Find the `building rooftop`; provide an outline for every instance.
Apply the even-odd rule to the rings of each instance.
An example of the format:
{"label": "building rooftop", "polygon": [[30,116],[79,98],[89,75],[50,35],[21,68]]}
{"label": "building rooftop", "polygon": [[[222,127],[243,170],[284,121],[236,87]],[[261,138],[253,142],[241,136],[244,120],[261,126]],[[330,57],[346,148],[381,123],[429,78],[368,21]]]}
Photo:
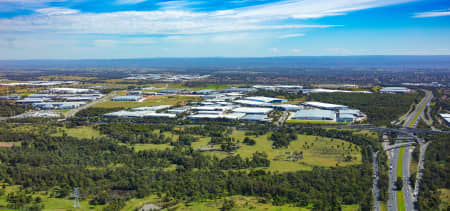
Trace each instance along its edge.
{"label": "building rooftop", "polygon": [[311,119],[316,118],[320,118],[335,119],[335,113],[334,111],[318,109],[308,109],[306,110],[301,110],[296,112],[291,118],[291,119],[302,118],[306,119],[311,118]]}
{"label": "building rooftop", "polygon": [[264,122],[270,121],[270,120],[267,115],[248,115],[242,118],[241,119],[241,120],[250,121],[266,121]]}
{"label": "building rooftop", "polygon": [[238,108],[233,109],[233,112],[241,113],[252,114],[260,113],[262,114],[266,114],[274,110],[272,108],[268,108],[250,107],[240,107]]}
{"label": "building rooftop", "polygon": [[333,104],[318,102],[310,101],[312,102],[307,102],[303,103],[303,105],[312,107],[316,107],[326,109],[341,109],[348,108],[348,107],[343,105]]}

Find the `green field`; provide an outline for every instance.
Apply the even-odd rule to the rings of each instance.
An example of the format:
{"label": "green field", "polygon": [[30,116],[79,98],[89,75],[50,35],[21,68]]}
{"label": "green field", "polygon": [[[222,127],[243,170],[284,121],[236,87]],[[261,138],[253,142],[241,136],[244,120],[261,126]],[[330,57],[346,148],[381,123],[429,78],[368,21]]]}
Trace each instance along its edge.
{"label": "green field", "polygon": [[[287,172],[302,170],[311,170],[314,166],[331,167],[339,165],[342,166],[361,164],[361,156],[360,149],[358,146],[342,140],[313,136],[301,135],[286,148],[276,149],[272,148],[272,142],[269,138],[270,134],[266,134],[258,137],[250,136],[249,137],[255,140],[256,144],[253,146],[249,146],[244,144],[240,144],[242,147],[236,150],[234,154],[239,155],[244,158],[250,158],[254,152],[265,152],[271,161],[271,165],[267,169],[272,171]],[[207,146],[209,138],[203,138],[198,142],[194,142],[192,145],[194,149]],[[303,152],[303,159],[296,161],[291,160],[288,158],[292,153],[297,151],[298,152]],[[245,137],[245,132],[236,130],[231,135],[236,139],[242,141]],[[207,153],[221,157],[227,156],[224,152],[209,152]],[[344,155],[349,155],[355,158],[350,161],[345,161]]]}
{"label": "green field", "polygon": [[440,205],[440,210],[447,210],[447,209],[450,205],[450,189],[439,189],[440,195],[441,204]]}
{"label": "green field", "polygon": [[80,126],[82,127],[70,128],[59,128],[59,131],[53,135],[60,136],[62,136],[63,132],[63,131],[69,136],[75,137],[78,138],[86,138],[88,139],[100,137],[102,136],[98,130],[96,130],[91,126]]}
{"label": "green field", "polygon": [[149,106],[168,105],[175,105],[173,106],[182,105],[186,105],[188,102],[193,101],[197,101],[201,98],[193,96],[192,96],[157,96],[153,97],[150,97],[144,101],[142,102],[121,102],[107,101],[99,103],[91,107],[96,108],[120,108],[127,109],[132,108]]}
{"label": "green field", "polygon": [[[402,177],[402,171],[403,167],[402,166],[403,162],[403,157],[405,148],[403,147],[399,149],[401,150],[400,151],[397,164],[397,177],[403,178]],[[401,190],[396,192],[397,194],[397,200],[398,210],[400,211],[404,211],[405,209],[404,199],[403,195],[403,191]],[[404,185],[406,185],[405,183]]]}
{"label": "green field", "polygon": [[[169,205],[168,210],[182,210],[205,211],[217,211],[221,210],[223,203],[224,199],[231,200],[235,201],[235,207],[231,210],[236,211],[265,210],[268,211],[307,211],[311,210],[311,207],[296,207],[292,205],[286,204],[288,205],[277,206],[273,205],[269,202],[270,203],[260,203],[257,197],[254,197],[237,195],[215,200],[208,200],[201,202],[192,202],[186,203],[181,201],[175,204]],[[142,199],[132,199],[128,201],[126,205],[122,210],[133,210],[138,209],[144,205],[150,203],[160,206],[163,206],[164,204],[158,197],[154,196],[149,196]],[[355,211],[359,210],[359,205],[343,205],[342,208],[343,211]]]}

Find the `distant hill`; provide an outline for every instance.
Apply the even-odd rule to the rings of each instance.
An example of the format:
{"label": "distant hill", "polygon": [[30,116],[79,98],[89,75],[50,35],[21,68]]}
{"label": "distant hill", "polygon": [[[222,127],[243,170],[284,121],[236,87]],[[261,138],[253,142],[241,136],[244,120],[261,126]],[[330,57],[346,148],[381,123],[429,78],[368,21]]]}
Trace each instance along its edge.
{"label": "distant hill", "polygon": [[232,69],[271,68],[277,67],[278,68],[394,68],[398,69],[417,68],[435,68],[437,69],[450,68],[450,56],[329,56],[319,57],[306,56],[302,57],[278,57],[256,58],[161,58],[139,59],[123,59],[99,60],[95,59],[91,60],[0,60],[0,69],[26,69],[41,68],[45,69],[50,68],[178,68],[182,69],[191,68],[197,68],[201,69],[208,68]]}

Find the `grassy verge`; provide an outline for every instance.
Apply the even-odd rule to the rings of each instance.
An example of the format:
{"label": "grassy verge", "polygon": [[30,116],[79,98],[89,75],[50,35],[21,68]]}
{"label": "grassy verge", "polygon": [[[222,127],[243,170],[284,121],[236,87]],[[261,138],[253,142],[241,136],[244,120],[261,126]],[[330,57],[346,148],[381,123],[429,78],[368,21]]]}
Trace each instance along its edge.
{"label": "grassy verge", "polygon": [[439,189],[440,195],[440,197],[439,197],[441,201],[440,208],[440,210],[444,210],[448,209],[448,208],[450,205],[450,189]]}
{"label": "grassy verge", "polygon": [[412,127],[417,120],[420,115],[424,109],[426,105],[425,102],[419,109],[419,110],[415,115],[413,119],[409,125],[408,126],[408,127]]}
{"label": "grassy verge", "polygon": [[69,136],[75,137],[78,138],[85,138],[87,139],[100,137],[103,135],[97,130],[96,130],[91,126],[80,126],[82,127],[70,128],[60,128],[58,132],[55,134],[53,135],[58,136],[62,136],[63,132],[63,131]]}
{"label": "grassy verge", "polygon": [[[403,157],[405,148],[403,147],[399,149],[401,150],[400,151],[397,166],[397,178],[403,179],[402,178],[402,171]],[[397,202],[398,210],[400,211],[404,211],[405,209],[404,198],[403,194],[403,190],[401,190],[396,192],[397,194]]]}
{"label": "grassy verge", "polygon": [[149,97],[145,100],[142,102],[125,102],[109,101],[105,101],[92,106],[94,108],[120,108],[127,109],[132,108],[149,106],[168,105],[186,105],[188,102],[193,101],[197,101],[201,98],[197,97],[189,96],[152,96],[154,97]]}

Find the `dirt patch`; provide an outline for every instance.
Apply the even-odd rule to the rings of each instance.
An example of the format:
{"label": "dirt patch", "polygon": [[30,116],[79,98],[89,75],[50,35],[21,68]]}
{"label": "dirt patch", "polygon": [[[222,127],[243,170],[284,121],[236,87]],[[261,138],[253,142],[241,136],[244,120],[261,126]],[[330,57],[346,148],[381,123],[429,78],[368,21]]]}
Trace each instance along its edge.
{"label": "dirt patch", "polygon": [[13,143],[5,142],[0,142],[0,147],[5,147],[9,148],[14,146],[14,144]]}

